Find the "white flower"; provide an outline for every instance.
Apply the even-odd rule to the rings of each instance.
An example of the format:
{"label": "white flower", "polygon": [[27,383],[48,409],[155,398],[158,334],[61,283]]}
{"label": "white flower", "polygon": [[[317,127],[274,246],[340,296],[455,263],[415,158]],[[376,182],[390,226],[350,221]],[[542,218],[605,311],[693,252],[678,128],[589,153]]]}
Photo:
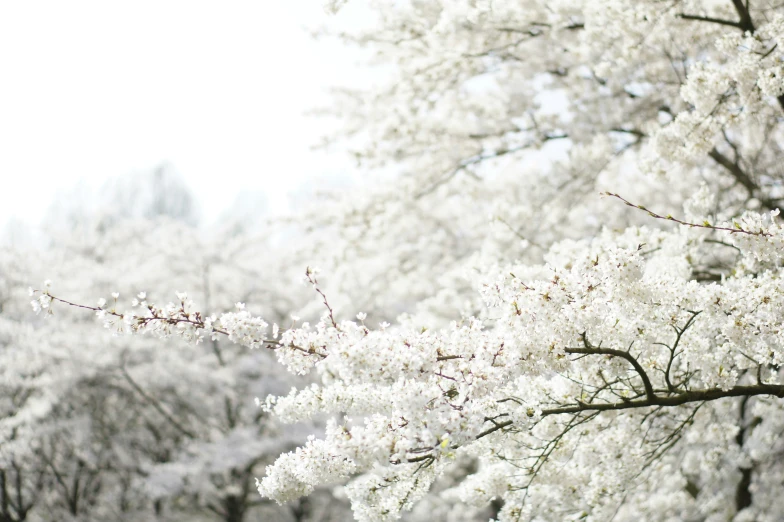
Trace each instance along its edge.
{"label": "white flower", "polygon": [[113,292],[112,294],[111,292],[111,297],[115,300],[117,300],[118,299],[120,294],[117,292]]}
{"label": "white flower", "polygon": [[106,299],[104,298],[100,298],[98,301],[98,307],[102,308],[106,303]]}
{"label": "white flower", "polygon": [[146,297],[146,292],[142,292],[144,291],[140,292],[139,292],[137,296],[139,300],[144,300]]}
{"label": "white flower", "polygon": [[356,317],[359,321],[363,321],[366,319],[367,315],[366,313],[362,312],[361,312],[357,314]]}
{"label": "white flower", "polygon": [[240,302],[236,302],[238,303],[235,303],[235,308],[239,311],[241,311],[245,309],[245,303]]}

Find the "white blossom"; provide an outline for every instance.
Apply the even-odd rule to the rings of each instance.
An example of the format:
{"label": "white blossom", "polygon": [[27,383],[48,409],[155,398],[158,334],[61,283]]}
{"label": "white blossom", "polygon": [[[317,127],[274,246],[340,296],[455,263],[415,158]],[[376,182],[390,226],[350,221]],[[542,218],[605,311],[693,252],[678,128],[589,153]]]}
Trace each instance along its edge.
{"label": "white blossom", "polygon": [[[238,301],[232,311],[206,318],[183,293],[171,304],[148,303],[141,293],[136,314],[97,310],[100,321],[114,331],[182,338],[194,344],[223,337],[259,352],[270,350],[289,372],[309,380],[290,392],[259,395],[255,404],[278,421],[292,423],[330,418],[325,431],[290,452],[287,448],[256,482],[261,495],[283,503],[341,483],[357,520],[393,520],[422,504],[465,517],[491,505],[498,520],[777,520],[784,507],[780,493],[784,338],[784,236],[777,209],[784,197],[781,169],[784,18],[777,7],[744,2],[498,1],[379,2],[369,4],[376,16],[370,28],[354,28],[340,36],[364,47],[385,72],[364,90],[342,89],[327,109],[346,125],[326,141],[341,140],[364,170],[379,175],[360,190],[337,191],[297,214],[305,231],[296,246],[279,254],[291,264],[317,260],[325,269],[297,270],[313,301],[293,306],[292,326],[280,328],[276,317],[253,315]],[[31,303],[36,312],[51,306],[53,298],[48,289]],[[326,9],[336,12],[344,2],[326,2]]]}

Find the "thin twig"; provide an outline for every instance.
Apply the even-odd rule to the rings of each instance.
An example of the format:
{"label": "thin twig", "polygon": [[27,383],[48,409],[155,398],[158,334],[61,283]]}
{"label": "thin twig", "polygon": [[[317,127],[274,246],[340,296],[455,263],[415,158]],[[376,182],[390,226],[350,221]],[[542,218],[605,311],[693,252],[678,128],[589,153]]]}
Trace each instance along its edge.
{"label": "thin twig", "polygon": [[665,216],[656,213],[641,205],[637,205],[630,202],[618,194],[609,192],[604,192],[600,195],[613,197],[618,199],[628,206],[639,209],[648,213],[652,218],[675,222],[681,225],[696,228],[700,228],[728,232],[734,234],[744,234],[761,237],[772,237],[771,233],[760,231],[751,231],[740,228],[740,225],[736,225],[737,228],[724,227],[712,225],[706,221],[701,224],[688,222],[674,217],[669,214]]}

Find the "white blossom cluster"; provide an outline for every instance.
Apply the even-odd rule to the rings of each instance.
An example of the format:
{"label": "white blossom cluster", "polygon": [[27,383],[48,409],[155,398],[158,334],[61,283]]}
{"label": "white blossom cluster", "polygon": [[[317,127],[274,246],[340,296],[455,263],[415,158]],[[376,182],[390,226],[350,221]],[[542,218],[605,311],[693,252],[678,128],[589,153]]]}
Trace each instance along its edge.
{"label": "white blossom cluster", "polygon": [[[729,390],[744,384],[782,385],[778,371],[784,355],[784,289],[778,267],[751,275],[742,271],[722,282],[705,285],[690,279],[690,272],[659,270],[660,265],[682,259],[696,246],[681,229],[665,235],[654,234],[659,247],[648,253],[643,242],[651,232],[633,228],[619,237],[612,234],[570,247],[573,256],[540,268],[506,267],[484,283],[482,294],[493,315],[492,325],[472,320],[433,332],[404,329],[372,330],[348,320],[333,328],[325,321],[298,342],[323,346],[327,357],[312,359],[323,383],[292,391],[287,397],[267,397],[264,407],[290,423],[321,413],[345,415],[343,423],[328,430],[324,443],[280,458],[260,483],[261,494],[283,501],[312,487],[288,477],[321,477],[326,483],[347,478],[350,472],[363,472],[375,478],[355,480],[352,491],[363,483],[364,493],[355,503],[355,515],[364,520],[392,520],[422,485],[436,478],[421,470],[450,462],[464,452],[480,458],[488,466],[458,486],[453,495],[470,505],[483,504],[500,495],[507,500],[503,512],[513,519],[558,490],[562,505],[572,495],[596,516],[615,494],[636,494],[630,483],[646,491],[637,466],[649,466],[649,452],[658,452],[655,439],[631,451],[628,424],[647,423],[638,413],[610,414],[602,437],[593,443],[563,438],[553,451],[562,457],[571,454],[570,477],[540,471],[533,486],[510,462],[532,458],[537,441],[557,437],[563,425],[551,411],[570,406],[630,402],[646,395],[639,374],[622,358],[596,354],[576,358],[569,349],[592,346],[626,352],[640,363],[655,395],[674,396],[692,390]],[[730,242],[741,240],[744,256],[763,257],[771,241],[780,241],[782,231],[769,225],[758,230],[762,217],[750,215],[740,221],[745,231],[756,230],[772,236],[723,233]],[[596,458],[608,451],[622,452],[623,464]],[[508,272],[547,272],[548,278],[531,279]],[[675,413],[660,429],[673,429],[680,420]],[[585,492],[566,494],[570,484],[584,484]],[[303,334],[294,330],[283,335],[295,338]],[[390,483],[381,488],[378,476]],[[503,422],[510,430],[496,429]]]}
{"label": "white blossom cluster", "polygon": [[[414,329],[404,326],[369,329],[364,323],[346,320],[333,324],[329,313],[315,325],[303,324],[284,331],[280,337],[279,359],[295,374],[316,370],[320,381],[281,397],[271,396],[259,402],[283,421],[296,422],[326,413],[343,420],[330,422],[324,439],[311,438],[305,446],[281,456],[258,483],[261,494],[284,502],[357,475],[346,488],[359,520],[392,520],[424,495],[435,479],[462,454],[478,458],[484,466],[449,494],[472,506],[504,497],[503,518],[513,519],[556,494],[562,506],[581,504],[596,517],[620,495],[644,493],[648,481],[674,464],[668,458],[657,461],[644,481],[638,471],[663,449],[655,437],[628,447],[635,436],[629,425],[650,423],[635,409],[603,414],[599,436],[587,442],[569,430],[611,403],[621,410],[639,400],[675,400],[690,393],[722,393],[743,386],[761,385],[784,391],[778,369],[784,362],[784,279],[771,254],[784,236],[779,226],[751,212],[737,221],[736,232],[716,230],[720,237],[741,249],[738,273],[718,283],[703,284],[691,279],[689,256],[701,246],[686,227],[665,233],[636,228],[619,235],[608,232],[593,240],[560,244],[552,248],[552,262],[538,267],[501,266],[486,272],[480,293],[488,309],[487,320],[467,319],[440,329]],[[267,323],[243,310],[203,320],[183,293],[178,304],[157,307],[141,301],[143,316],[98,309],[112,327],[120,319],[135,332],[164,336],[177,335],[196,343],[206,335],[224,335],[253,349],[266,344]],[[677,433],[678,422],[708,422],[676,408],[648,430]],[[557,461],[569,455],[572,463],[567,475],[536,464],[537,460]],[[752,275],[745,260],[750,258],[767,261]],[[557,440],[542,456],[535,449],[542,440]],[[661,270],[662,264],[683,266],[687,270]],[[583,484],[583,492],[568,491],[572,484]],[[513,472],[518,465],[528,473]]]}
{"label": "white blossom cluster", "polygon": [[[189,342],[200,343],[206,338],[210,340],[217,340],[220,335],[225,335],[230,341],[254,349],[264,347],[268,348],[289,347],[290,349],[303,351],[294,343],[302,337],[288,335],[280,341],[275,340],[279,331],[279,325],[273,324],[273,335],[270,339],[268,333],[269,324],[261,318],[252,316],[245,308],[244,303],[235,303],[237,311],[203,317],[201,313],[193,311],[194,303],[185,292],[176,292],[178,303],[171,302],[163,306],[157,306],[146,301],[146,292],[141,292],[131,302],[132,310],[121,312],[117,309],[119,293],[112,293],[113,304],[109,307],[105,298],[99,299],[96,307],[86,306],[79,307],[94,310],[98,319],[102,321],[104,327],[119,333],[129,333],[148,334],[160,338],[167,338],[174,335],[182,338]],[[52,282],[47,281],[39,296],[30,303],[37,314],[43,309],[49,309],[53,300],[73,304],[53,296],[49,291]],[[30,288],[30,296],[39,292]],[[285,359],[286,355],[280,354],[281,361]]]}
{"label": "white blossom cluster", "polygon": [[[782,8],[763,2],[688,0],[680,2],[456,0],[413,1],[377,0],[369,4],[377,18],[372,27],[339,35],[368,49],[382,72],[367,90],[340,90],[329,109],[346,122],[338,134],[361,167],[381,173],[362,190],[337,192],[297,217],[308,231],[294,242],[291,258],[318,261],[329,278],[322,286],[311,269],[304,278],[315,290],[313,302],[295,314],[317,319],[281,328],[243,310],[203,317],[186,298],[159,308],[140,299],[134,312],[121,312],[103,302],[92,308],[112,328],[197,341],[222,335],[250,348],[271,348],[288,371],[314,380],[283,395],[259,396],[258,407],[286,423],[330,417],[325,434],[280,457],[257,482],[262,495],[283,502],[341,483],[358,520],[395,520],[419,502],[455,520],[489,506],[497,520],[778,520],[784,508],[781,494],[782,365],[784,353],[783,231],[776,217],[784,197],[783,148]],[[58,298],[45,289],[32,306],[49,309]],[[325,8],[336,13],[345,2],[330,1]]]}
{"label": "white blossom cluster", "polygon": [[784,36],[784,15],[775,15],[771,21],[763,25],[753,34],[727,33],[716,41],[716,49],[726,58],[720,62],[706,61],[696,63],[689,68],[688,75],[680,90],[681,97],[689,108],[677,114],[673,122],[662,129],[656,137],[658,151],[664,158],[676,158],[683,161],[693,162],[705,156],[715,145],[722,128],[742,124],[746,118],[757,124],[761,115],[770,112],[771,101],[784,93],[784,79],[782,75],[782,55],[779,46]]}

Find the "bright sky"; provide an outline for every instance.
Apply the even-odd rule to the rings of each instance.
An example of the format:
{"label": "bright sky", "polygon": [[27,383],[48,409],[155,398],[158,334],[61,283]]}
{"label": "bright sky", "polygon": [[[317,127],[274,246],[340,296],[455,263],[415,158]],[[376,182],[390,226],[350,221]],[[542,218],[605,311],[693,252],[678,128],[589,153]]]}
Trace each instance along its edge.
{"label": "bright sky", "polygon": [[103,179],[150,168],[168,159],[186,179],[200,198],[208,221],[218,215],[244,189],[266,189],[275,211],[285,208],[285,192],[313,178],[340,171],[340,160],[331,165],[309,151],[309,146],[324,130],[322,125],[301,113],[325,99],[324,87],[340,82],[353,62],[338,46],[313,42],[302,27],[327,20],[318,0],[216,1],[45,1],[0,2],[0,219],[0,225],[13,215],[34,223],[58,191],[73,186],[80,179],[98,187]]}

